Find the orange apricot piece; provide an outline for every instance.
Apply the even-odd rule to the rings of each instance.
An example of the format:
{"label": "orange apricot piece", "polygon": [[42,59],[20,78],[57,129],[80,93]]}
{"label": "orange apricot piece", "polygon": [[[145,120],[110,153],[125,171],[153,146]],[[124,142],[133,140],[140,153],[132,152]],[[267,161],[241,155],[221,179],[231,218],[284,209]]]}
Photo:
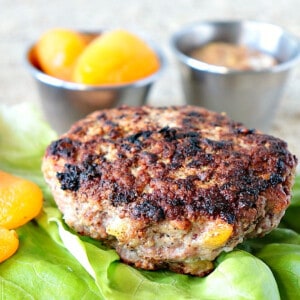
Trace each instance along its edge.
{"label": "orange apricot piece", "polygon": [[0,228],[0,263],[12,256],[17,250],[19,245],[19,240],[17,234],[14,230],[9,230],[5,228]]}
{"label": "orange apricot piece", "polygon": [[202,239],[205,246],[206,247],[210,249],[216,249],[225,245],[228,240],[232,234],[233,230],[233,225],[229,224],[224,221],[220,219],[213,223],[213,224],[204,234]]}
{"label": "orange apricot piece", "polygon": [[159,60],[156,54],[143,40],[131,33],[124,30],[113,30],[104,33],[92,41],[79,56],[75,64],[73,76],[73,80],[78,83],[97,85],[103,85],[129,83],[146,77],[154,73],[158,70],[160,65]]}
{"label": "orange apricot piece", "polygon": [[39,40],[35,46],[35,48],[37,59],[42,70],[49,75],[53,76],[60,79],[70,81],[73,70],[74,64],[77,59],[79,55],[84,49],[89,41],[77,32],[71,30],[58,28],[54,28],[44,33]]}
{"label": "orange apricot piece", "polygon": [[43,201],[43,195],[41,189],[34,183],[28,180],[7,173],[0,170],[0,226],[9,229],[13,229],[19,227],[23,225],[35,217],[40,213],[42,207]]}

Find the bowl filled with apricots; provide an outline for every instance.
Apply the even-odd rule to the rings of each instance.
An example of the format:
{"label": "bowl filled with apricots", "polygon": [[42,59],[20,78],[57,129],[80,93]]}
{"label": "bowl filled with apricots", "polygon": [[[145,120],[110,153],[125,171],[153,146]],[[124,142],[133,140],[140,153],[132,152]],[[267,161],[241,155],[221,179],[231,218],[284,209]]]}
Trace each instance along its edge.
{"label": "bowl filled with apricots", "polygon": [[161,75],[166,63],[163,53],[157,46],[126,30],[118,29],[104,31],[100,33],[90,32],[82,32],[61,28],[54,28],[44,33],[35,44],[30,46],[26,54],[26,64],[30,73],[36,81],[41,100],[41,105],[47,120],[58,133],[66,132],[72,124],[93,111],[123,105],[135,106],[145,104],[150,90],[153,85]]}

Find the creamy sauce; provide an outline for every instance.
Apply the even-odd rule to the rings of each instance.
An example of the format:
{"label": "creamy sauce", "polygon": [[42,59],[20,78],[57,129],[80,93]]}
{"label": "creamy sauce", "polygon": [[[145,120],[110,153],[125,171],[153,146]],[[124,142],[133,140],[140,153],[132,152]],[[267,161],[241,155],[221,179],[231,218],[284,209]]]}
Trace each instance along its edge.
{"label": "creamy sauce", "polygon": [[278,63],[276,59],[270,55],[257,50],[251,49],[243,45],[232,44],[228,43],[220,42],[214,42],[206,45],[200,48],[193,50],[190,55],[194,58],[209,64],[226,67],[231,69],[238,70],[258,70],[268,68],[273,66]]}

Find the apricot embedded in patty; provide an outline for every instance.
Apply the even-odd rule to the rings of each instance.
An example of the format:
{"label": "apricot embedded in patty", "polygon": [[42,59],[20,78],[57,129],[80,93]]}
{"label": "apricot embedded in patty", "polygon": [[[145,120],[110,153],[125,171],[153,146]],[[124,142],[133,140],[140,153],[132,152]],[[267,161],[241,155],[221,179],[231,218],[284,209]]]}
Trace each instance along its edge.
{"label": "apricot embedded in patty", "polygon": [[210,229],[206,231],[203,237],[203,245],[207,248],[211,249],[215,249],[224,246],[232,234],[233,232],[233,226],[221,220],[217,220],[216,222],[212,223],[213,224]]}

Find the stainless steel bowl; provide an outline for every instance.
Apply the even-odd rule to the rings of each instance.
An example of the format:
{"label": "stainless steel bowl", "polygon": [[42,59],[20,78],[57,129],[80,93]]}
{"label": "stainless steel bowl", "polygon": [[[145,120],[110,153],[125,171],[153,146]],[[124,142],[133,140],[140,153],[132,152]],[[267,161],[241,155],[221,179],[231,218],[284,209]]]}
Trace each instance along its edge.
{"label": "stainless steel bowl", "polygon": [[[300,46],[299,39],[287,32],[279,26],[267,23],[252,21],[207,21],[191,24],[181,29],[172,36],[171,41],[172,48],[179,62],[180,71],[185,99],[188,104],[197,105],[219,112],[226,112],[232,119],[242,122],[252,128],[257,128],[264,131],[269,130],[285,86],[289,72],[299,59],[300,55]],[[239,71],[220,66],[211,65],[190,57],[190,52],[194,49],[214,41],[219,41],[243,45],[271,55],[278,60],[279,64],[269,68],[260,70]]]}
{"label": "stainless steel bowl", "polygon": [[68,130],[71,125],[76,121],[84,117],[95,110],[109,108],[125,104],[131,106],[137,106],[145,103],[150,90],[156,80],[157,81],[166,65],[165,57],[160,49],[155,44],[149,44],[156,53],[160,61],[160,69],[152,75],[129,84],[111,85],[87,85],[64,81],[53,77],[46,74],[39,69],[36,63],[34,55],[34,46],[30,46],[26,54],[26,64],[30,73],[36,81],[40,96],[41,104],[45,117],[53,128],[60,134]]}

